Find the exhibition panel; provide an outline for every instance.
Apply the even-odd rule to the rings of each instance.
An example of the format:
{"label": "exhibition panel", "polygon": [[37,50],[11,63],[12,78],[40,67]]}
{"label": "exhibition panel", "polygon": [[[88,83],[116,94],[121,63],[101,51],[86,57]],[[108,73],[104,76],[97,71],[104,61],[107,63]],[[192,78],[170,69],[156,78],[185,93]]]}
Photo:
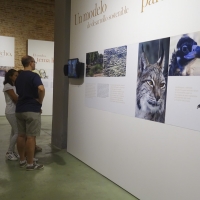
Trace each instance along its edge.
{"label": "exhibition panel", "polygon": [[[198,199],[200,194],[198,187],[200,183],[199,171],[200,165],[199,155],[200,127],[199,123],[200,115],[200,92],[199,88],[200,82],[199,78],[200,72],[200,36],[200,25],[196,23],[199,16],[200,1],[162,0],[151,1],[147,0],[126,0],[122,1],[108,0],[95,1],[91,0],[72,0],[71,16],[70,58],[76,58],[85,63],[85,74],[80,85],[72,81],[69,85],[68,152],[87,164],[138,198],[144,200],[177,200]],[[186,15],[186,11],[191,14]]]}
{"label": "exhibition panel", "polygon": [[53,92],[53,80],[54,60],[54,43],[53,41],[49,41],[35,40],[29,39],[28,42],[28,55],[32,56],[35,60],[37,64],[36,63],[36,68],[33,72],[38,73],[41,78],[45,88],[45,96],[42,109],[42,114],[45,115],[52,115]]}
{"label": "exhibition panel", "polygon": [[6,108],[4,93],[2,92],[3,90],[4,85],[3,84],[5,73],[5,72],[14,67],[15,67],[14,65],[15,53],[14,55],[15,47],[15,39],[14,37],[0,36],[0,91],[1,89],[0,98],[0,116],[4,116],[5,114],[5,106]]}

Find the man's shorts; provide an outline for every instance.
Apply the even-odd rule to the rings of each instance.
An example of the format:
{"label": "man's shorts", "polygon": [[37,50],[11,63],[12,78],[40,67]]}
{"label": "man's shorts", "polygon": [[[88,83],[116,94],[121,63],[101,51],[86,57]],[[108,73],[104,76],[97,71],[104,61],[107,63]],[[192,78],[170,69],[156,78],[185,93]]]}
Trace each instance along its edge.
{"label": "man's shorts", "polygon": [[41,113],[31,112],[25,112],[21,113],[15,113],[16,115],[17,122],[19,134],[24,134],[28,136],[38,136],[40,135],[41,123]]}

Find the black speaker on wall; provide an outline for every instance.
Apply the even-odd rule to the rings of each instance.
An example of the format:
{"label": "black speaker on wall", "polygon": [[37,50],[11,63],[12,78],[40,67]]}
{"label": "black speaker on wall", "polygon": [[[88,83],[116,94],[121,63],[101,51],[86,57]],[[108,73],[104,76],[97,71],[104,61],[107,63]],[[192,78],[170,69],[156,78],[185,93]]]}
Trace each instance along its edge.
{"label": "black speaker on wall", "polygon": [[84,63],[79,62],[79,59],[77,58],[73,58],[75,59],[69,59],[67,64],[65,65],[64,66],[64,75],[69,77],[70,78],[79,78],[84,75]]}
{"label": "black speaker on wall", "polygon": [[63,71],[64,69],[64,75],[67,76],[68,76],[68,65],[66,65],[68,64],[64,65]]}

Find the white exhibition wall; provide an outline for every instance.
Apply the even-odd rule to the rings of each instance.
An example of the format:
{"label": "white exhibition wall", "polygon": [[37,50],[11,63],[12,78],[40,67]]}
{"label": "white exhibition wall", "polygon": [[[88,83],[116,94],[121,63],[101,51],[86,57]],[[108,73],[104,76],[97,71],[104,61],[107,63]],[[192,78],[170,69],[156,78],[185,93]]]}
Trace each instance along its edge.
{"label": "white exhibition wall", "polygon": [[[97,1],[89,0],[72,0],[71,20],[70,58],[79,58],[80,61],[86,63],[86,54],[90,52],[101,51],[112,48],[127,45],[127,69],[125,77],[84,77],[84,81],[70,79],[69,92],[68,135],[68,152],[84,162],[138,198],[144,200],[175,200],[179,199],[184,200],[195,200],[199,198],[200,173],[199,175],[200,161],[199,157],[200,147],[199,143],[200,137],[199,128],[198,120],[200,111],[196,109],[199,98],[199,94],[198,87],[194,87],[197,92],[193,95],[196,99],[194,103],[194,116],[189,106],[184,113],[184,102],[179,103],[172,100],[174,94],[172,89],[177,82],[175,77],[170,77],[168,86],[169,96],[167,96],[167,123],[159,123],[134,117],[137,82],[137,72],[138,44],[142,42],[180,35],[187,33],[191,33],[200,31],[200,26],[197,22],[200,16],[199,12],[200,2],[195,0],[188,1],[176,0],[158,0],[154,1],[144,0],[126,0],[122,1],[108,0]],[[96,99],[91,99],[93,89],[95,84],[102,86],[103,84],[114,85],[116,92],[116,84],[123,86],[125,97],[122,106],[121,102],[109,103],[106,98],[102,100]],[[183,77],[184,83],[183,87],[188,87],[187,82],[199,84],[198,75],[194,78],[190,77]],[[180,123],[183,117],[183,123],[188,125],[184,126]],[[179,80],[177,84],[183,84]],[[172,117],[174,112],[176,117]],[[182,107],[178,107],[181,103]],[[177,120],[176,124],[173,120]]]}
{"label": "white exhibition wall", "polygon": [[52,115],[52,111],[53,93],[53,78],[54,58],[54,42],[50,41],[33,40],[29,39],[28,42],[28,55],[32,56],[35,60],[37,62],[36,64],[36,68],[35,72],[39,74],[41,78],[45,88],[45,96],[42,107],[42,115]]}
{"label": "white exhibition wall", "polygon": [[3,84],[4,79],[5,71],[9,70],[9,69],[14,67],[14,59],[15,59],[14,55],[15,43],[15,39],[14,37],[0,36],[0,92],[0,116],[4,116],[5,114],[5,106],[6,108],[4,93],[2,92],[3,90],[4,85]]}

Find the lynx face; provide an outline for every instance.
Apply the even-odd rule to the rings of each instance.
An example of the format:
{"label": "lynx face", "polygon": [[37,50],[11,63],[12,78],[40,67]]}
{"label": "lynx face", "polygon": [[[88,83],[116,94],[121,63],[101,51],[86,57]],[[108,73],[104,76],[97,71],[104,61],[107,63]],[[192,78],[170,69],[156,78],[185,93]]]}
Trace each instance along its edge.
{"label": "lynx face", "polygon": [[137,92],[136,113],[136,117],[142,118],[154,121],[158,121],[162,122],[164,119],[165,98],[166,82],[162,72],[162,69],[160,61],[154,64],[149,64],[147,59],[144,54],[143,52],[140,59],[139,68],[139,70],[137,88]]}

